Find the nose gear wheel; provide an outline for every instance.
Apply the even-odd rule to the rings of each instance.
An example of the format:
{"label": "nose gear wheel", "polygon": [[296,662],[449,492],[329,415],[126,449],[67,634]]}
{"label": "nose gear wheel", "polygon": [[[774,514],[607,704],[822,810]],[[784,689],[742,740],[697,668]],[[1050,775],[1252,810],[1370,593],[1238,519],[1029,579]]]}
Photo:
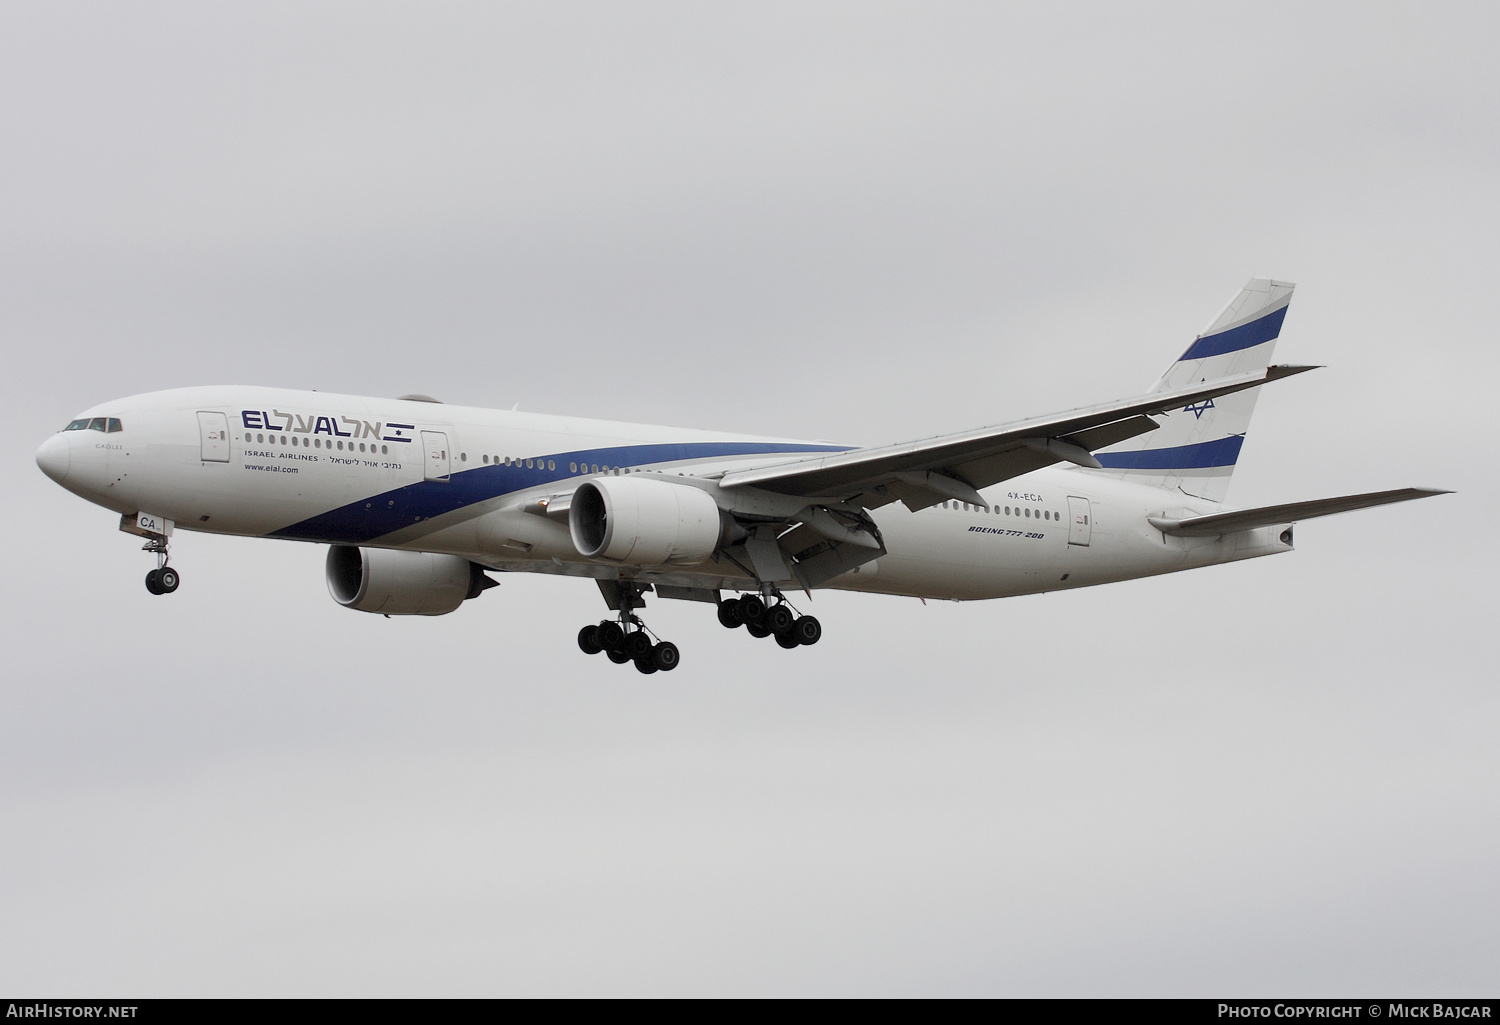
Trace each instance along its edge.
{"label": "nose gear wheel", "polygon": [[170,594],[176,591],[180,583],[180,574],[175,568],[168,565],[169,553],[169,543],[165,536],[151,535],[141,549],[156,556],[157,567],[146,574],[145,581],[146,590],[154,595]]}

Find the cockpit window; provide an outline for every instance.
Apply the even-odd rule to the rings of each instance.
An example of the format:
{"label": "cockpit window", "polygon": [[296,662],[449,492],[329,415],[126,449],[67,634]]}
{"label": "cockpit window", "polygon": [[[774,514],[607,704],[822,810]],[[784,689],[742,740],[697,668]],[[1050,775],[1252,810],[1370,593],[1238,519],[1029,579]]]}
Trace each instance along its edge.
{"label": "cockpit window", "polygon": [[95,417],[90,420],[89,425],[90,430],[105,432],[107,428],[107,420],[103,417]]}
{"label": "cockpit window", "polygon": [[109,418],[108,420],[107,433],[114,433],[122,431],[122,426],[120,418]]}
{"label": "cockpit window", "polygon": [[72,421],[68,425],[64,430],[70,431],[87,430],[90,420],[86,418]]}

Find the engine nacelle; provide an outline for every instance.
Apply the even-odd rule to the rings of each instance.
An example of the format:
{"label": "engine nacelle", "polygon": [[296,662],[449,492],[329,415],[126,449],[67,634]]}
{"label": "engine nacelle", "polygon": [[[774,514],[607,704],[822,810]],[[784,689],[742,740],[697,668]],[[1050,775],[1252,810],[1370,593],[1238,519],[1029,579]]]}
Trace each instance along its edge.
{"label": "engine nacelle", "polygon": [[573,545],[582,556],[633,565],[695,564],[708,559],[719,545],[724,531],[720,510],[713,498],[701,489],[650,478],[628,476],[591,479],[573,493],[569,510],[569,526]]}
{"label": "engine nacelle", "polygon": [[457,555],[333,545],[329,548],[326,563],[326,579],[332,597],[343,606],[360,611],[389,615],[442,615],[454,611],[464,601],[496,582],[484,576],[482,568]]}

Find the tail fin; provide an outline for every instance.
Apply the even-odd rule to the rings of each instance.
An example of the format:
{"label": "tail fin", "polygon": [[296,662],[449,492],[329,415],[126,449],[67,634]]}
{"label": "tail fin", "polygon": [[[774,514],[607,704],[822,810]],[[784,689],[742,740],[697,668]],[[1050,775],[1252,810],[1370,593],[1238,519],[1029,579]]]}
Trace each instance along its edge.
{"label": "tail fin", "polygon": [[[1223,502],[1260,389],[1254,388],[1186,407],[1159,420],[1159,429],[1095,454],[1105,472],[1129,481],[1170,489],[1217,502]],[[1252,279],[1206,328],[1160,379],[1153,391],[1167,391],[1268,367],[1295,285],[1266,279]]]}

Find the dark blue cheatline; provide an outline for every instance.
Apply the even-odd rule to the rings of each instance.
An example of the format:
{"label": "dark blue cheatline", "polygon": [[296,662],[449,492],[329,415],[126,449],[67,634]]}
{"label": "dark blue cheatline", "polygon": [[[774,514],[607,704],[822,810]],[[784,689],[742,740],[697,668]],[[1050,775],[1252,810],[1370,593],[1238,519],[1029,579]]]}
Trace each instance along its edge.
{"label": "dark blue cheatline", "polygon": [[1277,338],[1289,307],[1284,306],[1261,318],[1217,334],[1200,337],[1179,357],[1179,361],[1209,357],[1249,348]]}
{"label": "dark blue cheatline", "polygon": [[[269,537],[352,544],[364,543],[421,522],[465,507],[560,480],[594,475],[568,470],[568,463],[645,467],[661,463],[726,456],[849,451],[846,446],[742,442],[715,442],[626,446],[546,454],[530,457],[541,462],[535,469],[519,465],[483,465],[454,471],[448,481],[423,481],[367,497],[272,532]],[[555,461],[558,470],[544,469],[547,460]]]}
{"label": "dark blue cheatline", "polygon": [[1096,457],[1105,468],[1120,469],[1165,470],[1200,469],[1235,465],[1244,440],[1243,436],[1231,436],[1214,441],[1182,446],[1120,453],[1095,453]]}

